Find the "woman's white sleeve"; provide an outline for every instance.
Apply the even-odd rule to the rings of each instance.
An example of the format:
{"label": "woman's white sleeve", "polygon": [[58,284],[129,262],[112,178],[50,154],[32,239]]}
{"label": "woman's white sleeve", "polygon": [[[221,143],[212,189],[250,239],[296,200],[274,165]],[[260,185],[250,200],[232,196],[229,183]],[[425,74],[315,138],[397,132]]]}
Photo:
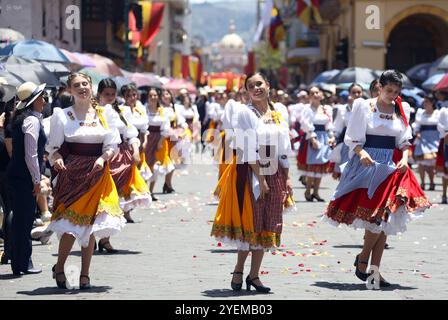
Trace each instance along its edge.
{"label": "woman's white sleeve", "polygon": [[363,100],[358,102],[358,98],[353,104],[353,109],[351,117],[348,123],[346,132],[344,142],[349,148],[349,155],[350,159],[353,156],[355,147],[359,145],[363,146],[366,141],[367,122],[369,115],[371,112],[368,102]]}
{"label": "woman's white sleeve", "polygon": [[315,129],[313,122],[314,113],[313,112],[309,106],[306,106],[302,111],[300,120],[301,128],[306,134],[306,138],[307,140],[317,136],[315,132],[314,133]]}
{"label": "woman's white sleeve", "polygon": [[438,125],[438,129],[440,134],[440,138],[444,138],[448,132],[448,108],[443,108],[440,112],[439,120]]}
{"label": "woman's white sleeve", "polygon": [[344,119],[345,112],[344,111],[345,105],[343,105],[338,107],[337,113],[336,117],[334,121],[334,127],[335,135],[338,136],[342,133],[345,126]]}
{"label": "woman's white sleeve", "polygon": [[103,153],[107,151],[112,151],[114,154],[118,152],[118,146],[121,142],[120,134],[117,128],[113,127],[109,127],[109,129],[107,129],[107,132],[104,138],[103,145]]}
{"label": "woman's white sleeve", "polygon": [[243,151],[243,162],[255,163],[259,159],[258,148],[258,140],[256,131],[258,119],[254,113],[248,108],[243,108],[238,114],[238,125],[235,129],[236,144],[236,148]]}
{"label": "woman's white sleeve", "polygon": [[48,142],[46,146],[46,150],[49,154],[49,159],[52,160],[54,153],[58,151],[61,146],[64,142],[65,138],[64,127],[66,126],[67,122],[64,112],[61,108],[55,108],[51,117],[50,124],[50,130]]}
{"label": "woman's white sleeve", "polygon": [[288,168],[290,167],[288,158],[291,153],[291,143],[289,135],[289,130],[285,129],[287,128],[282,128],[281,131],[279,138],[279,162],[282,168]]}
{"label": "woman's white sleeve", "polygon": [[[408,125],[406,128],[403,128],[403,129],[400,134],[397,138],[396,140],[396,144],[397,148],[401,150],[402,149],[411,145],[410,141],[412,138],[412,131],[411,126]],[[404,123],[403,122],[403,127],[404,127]]]}
{"label": "woman's white sleeve", "polygon": [[130,108],[126,107],[123,113],[123,117],[124,117],[127,123],[127,125],[125,131],[124,137],[128,142],[129,145],[137,144],[138,148],[140,145],[139,132],[137,128],[133,125],[133,116],[131,111]]}
{"label": "woman's white sleeve", "polygon": [[416,133],[420,132],[421,123],[422,117],[422,115],[424,111],[423,109],[418,109],[416,114],[415,121],[412,125],[412,127],[414,131],[414,133]]}

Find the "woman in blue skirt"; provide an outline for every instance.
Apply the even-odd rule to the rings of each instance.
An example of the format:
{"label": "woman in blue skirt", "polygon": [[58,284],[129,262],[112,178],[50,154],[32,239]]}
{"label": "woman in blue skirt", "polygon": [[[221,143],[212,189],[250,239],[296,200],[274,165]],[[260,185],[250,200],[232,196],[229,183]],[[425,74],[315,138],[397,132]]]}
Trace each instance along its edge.
{"label": "woman in blue skirt", "polygon": [[423,108],[417,110],[415,121],[413,125],[415,139],[414,143],[415,147],[414,154],[414,158],[419,167],[419,172],[421,180],[421,188],[425,191],[425,173],[429,174],[430,184],[429,190],[434,190],[435,188],[434,179],[437,154],[439,146],[439,133],[437,129],[437,125],[439,121],[440,111],[436,109],[435,100],[434,95],[430,94],[424,97]]}
{"label": "woman in blue skirt", "polygon": [[[331,151],[331,147],[335,140],[333,130],[332,107],[320,104],[324,96],[318,87],[311,87],[309,91],[310,103],[309,105],[304,106],[300,122],[301,128],[306,135],[306,141],[303,142],[307,144],[306,153],[306,165],[302,174],[307,177],[306,184],[306,189],[305,196],[306,200],[311,202],[315,199],[320,202],[325,201],[319,195],[319,189],[322,177],[331,171],[330,167],[329,156]],[[313,193],[310,192],[313,187]]]}

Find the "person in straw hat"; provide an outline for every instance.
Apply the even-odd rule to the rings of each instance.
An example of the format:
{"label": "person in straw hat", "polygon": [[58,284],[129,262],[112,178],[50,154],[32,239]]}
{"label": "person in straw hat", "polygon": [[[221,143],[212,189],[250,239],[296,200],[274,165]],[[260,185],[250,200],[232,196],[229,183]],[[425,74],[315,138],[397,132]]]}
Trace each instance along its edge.
{"label": "person in straw hat", "polygon": [[45,104],[44,96],[45,83],[40,85],[30,82],[26,82],[17,89],[17,96],[20,101],[17,106],[12,121],[12,157],[7,169],[7,176],[11,190],[13,216],[12,221],[12,238],[11,265],[13,274],[19,276],[23,274],[32,274],[41,273],[40,269],[34,268],[31,257],[32,253],[32,246],[30,234],[35,216],[36,206],[36,197],[41,191],[41,170],[46,141],[46,137],[41,123],[43,108]]}

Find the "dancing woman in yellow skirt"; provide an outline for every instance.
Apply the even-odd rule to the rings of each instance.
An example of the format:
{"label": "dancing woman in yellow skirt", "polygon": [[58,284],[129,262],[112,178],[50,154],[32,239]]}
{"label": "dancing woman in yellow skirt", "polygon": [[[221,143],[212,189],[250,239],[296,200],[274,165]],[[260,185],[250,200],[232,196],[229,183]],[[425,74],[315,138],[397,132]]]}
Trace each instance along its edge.
{"label": "dancing woman in yellow skirt", "polygon": [[133,83],[125,85],[121,88],[121,94],[125,100],[125,106],[129,107],[132,115],[131,120],[132,125],[136,127],[139,133],[140,146],[140,162],[138,166],[141,175],[143,179],[147,182],[151,179],[152,173],[147,163],[145,154],[143,150],[142,146],[146,144],[148,133],[148,119],[145,106],[138,100],[139,95],[137,87]]}
{"label": "dancing woman in yellow skirt", "polygon": [[[252,103],[246,106],[241,104],[235,104],[234,109],[237,114],[234,127],[235,133],[235,140],[232,145],[236,148],[232,162],[226,169],[218,183],[215,193],[220,199],[211,234],[217,240],[237,246],[238,252],[237,262],[233,274],[231,286],[234,291],[242,290],[244,264],[250,251],[252,255],[251,269],[246,279],[247,291],[253,286],[259,292],[267,293],[271,290],[262,284],[258,276],[265,250],[279,246],[283,224],[282,217],[285,201],[292,193],[289,171],[288,155],[290,151],[289,133],[280,113],[268,99],[269,83],[262,74],[257,73],[246,78],[245,86],[249,93]],[[244,140],[248,140],[245,146]]]}
{"label": "dancing woman in yellow skirt", "polygon": [[[132,113],[129,106],[119,106],[116,97],[117,88],[115,82],[111,79],[103,79],[98,86],[98,97],[100,105],[104,105],[106,110],[105,114],[110,116],[106,120],[110,126],[118,129],[122,141],[117,152],[110,161],[110,170],[120,197],[120,206],[124,212],[124,216],[128,223],[134,222],[130,215],[131,210],[135,208],[148,208],[151,202],[151,197],[148,186],[142,177],[137,166],[140,162],[139,150],[140,144],[136,127],[132,125]],[[112,248],[109,239],[101,239],[99,243],[99,251],[101,252],[105,249],[107,253],[117,253],[118,251]]]}
{"label": "dancing woman in yellow skirt", "polygon": [[[150,190],[152,195],[154,189],[156,180],[160,177],[162,177],[174,170],[174,166],[169,157],[169,146],[168,141],[170,134],[170,120],[165,113],[164,108],[160,103],[161,93],[160,89],[150,88],[148,92],[148,103],[146,112],[148,117],[148,129],[149,133],[143,147],[148,165],[151,169],[153,174],[150,181]],[[159,200],[153,196],[151,200],[156,201]]]}
{"label": "dancing woman in yellow skirt", "polygon": [[119,205],[118,193],[111,175],[108,162],[117,150],[120,140],[118,131],[108,126],[104,108],[98,106],[96,100],[92,98],[92,82],[89,76],[79,73],[74,73],[68,79],[68,89],[74,98],[75,104],[71,107],[64,109],[55,108],[51,121],[48,149],[49,157],[57,173],[55,185],[53,189],[54,203],[52,221],[48,228],[60,238],[57,264],[53,268],[53,275],[59,288],[66,288],[66,278],[64,272],[64,265],[76,239],[81,247],[82,264],[80,280],[80,289],[90,289],[89,268],[94,248],[95,236],[102,238],[107,238],[120,231],[126,223]]}
{"label": "dancing woman in yellow skirt", "polygon": [[[168,142],[168,148],[169,156],[174,165],[174,167],[181,162],[181,156],[177,149],[178,145],[180,146],[183,138],[187,135],[191,136],[191,133],[189,133],[188,125],[185,119],[179,112],[179,105],[174,104],[174,98],[172,94],[169,90],[165,89],[162,92],[161,101],[161,105],[163,106],[165,115],[169,118],[170,122],[170,132]],[[172,180],[175,169],[165,175],[165,182],[163,188],[163,193],[171,193],[175,192],[172,185]]]}

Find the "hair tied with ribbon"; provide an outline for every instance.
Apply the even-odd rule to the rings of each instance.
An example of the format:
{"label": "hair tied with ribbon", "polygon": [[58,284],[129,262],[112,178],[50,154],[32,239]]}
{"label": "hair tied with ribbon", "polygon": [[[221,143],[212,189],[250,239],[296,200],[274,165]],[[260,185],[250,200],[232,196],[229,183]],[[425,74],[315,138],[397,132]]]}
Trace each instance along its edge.
{"label": "hair tied with ribbon", "polygon": [[398,105],[400,114],[403,120],[405,127],[409,126],[408,125],[408,123],[406,115],[404,111],[402,103],[402,99],[401,96],[398,96],[395,100],[396,104]]}

